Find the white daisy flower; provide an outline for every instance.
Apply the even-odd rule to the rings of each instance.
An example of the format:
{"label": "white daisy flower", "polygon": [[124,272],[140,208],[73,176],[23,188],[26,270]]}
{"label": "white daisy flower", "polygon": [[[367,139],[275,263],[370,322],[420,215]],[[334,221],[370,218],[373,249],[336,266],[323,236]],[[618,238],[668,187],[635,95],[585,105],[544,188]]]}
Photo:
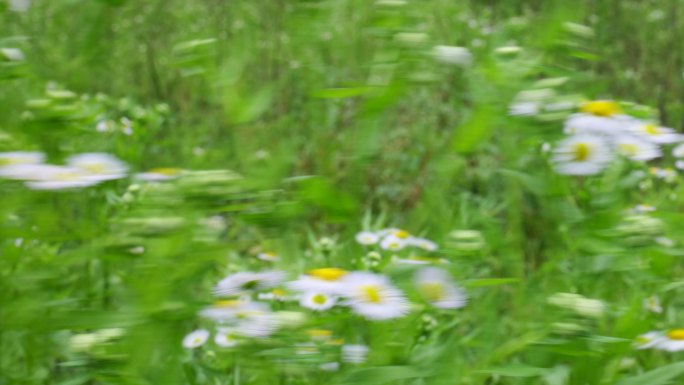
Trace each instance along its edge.
{"label": "white daisy flower", "polygon": [[188,349],[194,349],[199,347],[203,345],[208,339],[210,335],[209,331],[204,329],[200,329],[192,332],[185,336],[182,342],[182,346]]}
{"label": "white daisy flower", "polygon": [[642,349],[648,349],[653,348],[661,342],[664,338],[663,333],[656,331],[652,331],[639,336],[636,339],[636,348],[641,350]]}
{"label": "white daisy flower", "polygon": [[282,272],[278,271],[266,271],[262,272],[240,272],[230,275],[219,282],[216,286],[214,290],[215,295],[220,296],[229,296],[240,295],[256,291],[273,288],[281,283],[286,275]]}
{"label": "white daisy flower", "polygon": [[319,365],[319,369],[323,371],[334,372],[339,370],[340,366],[339,362],[325,362],[327,363],[322,363]]}
{"label": "white daisy flower", "polygon": [[409,307],[408,302],[401,291],[392,285],[388,278],[381,275],[365,272],[353,272],[344,277],[343,295],[347,300],[345,304],[349,306],[354,312],[370,320],[386,320],[400,317],[409,312]]}
{"label": "white daisy flower", "polygon": [[658,178],[670,183],[675,181],[677,178],[677,174],[675,170],[671,168],[650,167],[648,172]]}
{"label": "white daisy flower", "polygon": [[437,250],[438,246],[436,243],[430,240],[423,238],[416,237],[412,237],[408,239],[408,244],[415,247],[428,251],[433,251]]}
{"label": "white daisy flower", "polygon": [[333,307],[337,301],[336,297],[327,293],[309,292],[302,295],[300,299],[300,306],[317,311],[322,311],[327,310]]}
{"label": "white daisy flower", "polygon": [[290,298],[284,290],[280,289],[273,289],[272,291],[265,293],[258,293],[256,297],[260,300],[279,301],[285,301],[289,299],[291,299]]}
{"label": "white daisy flower", "polygon": [[675,163],[675,167],[680,170],[684,170],[684,161],[680,160],[677,160]]}
{"label": "white daisy flower", "polygon": [[355,235],[355,239],[359,244],[364,245],[371,245],[376,244],[379,240],[380,239],[379,235],[373,232],[367,231],[363,231],[361,232],[360,232]]}
{"label": "white daisy flower", "polygon": [[416,274],[414,280],[418,291],[425,300],[435,307],[446,309],[451,309],[460,308],[466,305],[467,299],[464,291],[453,283],[451,277],[446,271],[439,268],[431,267],[420,269]]}
{"label": "white daisy flower", "polygon": [[127,165],[112,155],[104,153],[85,153],[69,157],[66,162],[68,166],[81,170],[86,175],[87,179],[98,181],[102,181],[118,179],[125,177],[128,169]]}
{"label": "white daisy flower", "polygon": [[280,256],[274,252],[272,251],[267,251],[265,252],[261,252],[257,254],[257,258],[260,260],[268,262],[276,262],[280,260]]}
{"label": "white daisy flower", "polygon": [[609,147],[601,137],[594,135],[574,135],[563,140],[559,143],[554,151],[553,159],[556,171],[562,174],[573,175],[588,175],[595,174],[603,170],[612,159],[612,154]]}
{"label": "white daisy flower", "polygon": [[227,348],[236,347],[239,343],[239,335],[237,331],[233,328],[218,328],[218,331],[214,338],[215,345],[222,347]]}
{"label": "white daisy flower", "polygon": [[662,350],[672,352],[684,351],[684,329],[673,329],[665,333],[659,332],[650,332],[638,337],[637,340],[638,348],[643,349],[652,348],[658,350]]}
{"label": "white daisy flower", "polygon": [[318,269],[311,270],[305,275],[300,276],[297,280],[286,283],[287,287],[293,290],[305,293],[310,292],[333,294],[338,294],[343,287],[342,279],[349,273],[345,270],[337,268],[320,268]]}
{"label": "white daisy flower", "polygon": [[645,298],[643,302],[643,308],[654,313],[658,313],[659,314],[663,312],[663,310],[659,297],[655,296],[650,296],[652,297]]}
{"label": "white daisy flower", "polygon": [[140,181],[147,182],[160,182],[175,179],[182,173],[182,169],[170,168],[156,168],[145,172],[135,174],[135,179]]}
{"label": "white daisy flower", "polygon": [[625,116],[610,117],[590,115],[591,114],[577,113],[568,117],[564,124],[564,133],[571,135],[596,135],[611,136],[624,134],[633,120],[632,118]]}
{"label": "white daisy flower", "polygon": [[87,187],[98,183],[100,181],[89,179],[82,170],[69,167],[49,165],[23,165],[15,167],[20,168],[22,173],[21,178],[27,181],[26,186],[32,189],[39,190],[56,190]]}
{"label": "white daisy flower", "polygon": [[672,151],[672,155],[677,158],[684,158],[684,143],[677,145]]}
{"label": "white daisy flower", "polygon": [[650,122],[637,121],[630,126],[630,131],[650,142],[660,144],[669,144],[678,142],[682,140],[682,135],[676,133],[672,128],[662,127]]}
{"label": "white daisy flower", "polygon": [[641,214],[643,214],[651,212],[656,211],[656,207],[646,204],[637,204],[637,205],[633,207],[630,211],[634,213]]}
{"label": "white daisy flower", "polygon": [[33,164],[34,165],[43,163],[45,159],[45,155],[41,152],[18,151],[14,152],[8,152],[0,153],[0,169],[8,166],[19,165]]}
{"label": "white daisy flower", "polygon": [[368,354],[370,350],[368,346],[356,344],[348,344],[342,346],[341,350],[342,360],[343,362],[359,364],[365,362]]}
{"label": "white daisy flower", "polygon": [[628,158],[635,161],[648,161],[660,157],[662,153],[658,145],[638,138],[630,135],[621,135],[616,138],[615,143],[618,152]]}
{"label": "white daisy flower", "polygon": [[382,239],[380,243],[380,247],[385,250],[397,251],[405,248],[408,244],[408,238],[401,238],[393,234],[390,234]]}

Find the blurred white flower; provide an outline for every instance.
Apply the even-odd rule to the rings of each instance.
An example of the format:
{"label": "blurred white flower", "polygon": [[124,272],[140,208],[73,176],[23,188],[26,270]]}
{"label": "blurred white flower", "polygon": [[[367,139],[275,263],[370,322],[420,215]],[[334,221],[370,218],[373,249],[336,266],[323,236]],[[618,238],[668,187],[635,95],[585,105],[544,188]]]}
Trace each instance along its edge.
{"label": "blurred white flower", "polygon": [[25,60],[25,57],[23,53],[20,49],[16,48],[0,48],[0,58],[3,58],[8,61],[15,62],[20,62]]}
{"label": "blurred white flower", "polygon": [[14,152],[6,152],[0,153],[0,174],[3,168],[10,166],[21,165],[34,165],[43,163],[45,159],[45,154],[41,152],[18,151]]}
{"label": "blurred white flower", "polygon": [[444,63],[463,66],[467,66],[471,65],[473,60],[471,52],[466,48],[462,47],[441,45],[436,45],[438,46],[433,47],[433,55],[437,61]]}
{"label": "blurred white flower", "polygon": [[653,331],[640,336],[637,339],[637,349],[653,349],[673,352],[684,351],[684,329],[673,329],[667,332],[661,332]]}
{"label": "blurred white flower", "polygon": [[194,349],[199,347],[203,345],[208,339],[210,335],[209,331],[203,329],[199,329],[192,332],[185,336],[182,342],[182,346],[188,349]]}
{"label": "blurred white flower", "polygon": [[349,306],[354,312],[370,320],[384,320],[401,317],[409,312],[409,307],[408,302],[401,291],[392,285],[388,278],[381,275],[365,272],[352,272],[344,277],[343,281],[342,296],[346,298],[345,304]]}
{"label": "blurred white flower", "polygon": [[404,248],[409,245],[409,240],[411,239],[411,235],[407,231],[401,230],[392,230],[389,234],[385,235],[380,235],[383,237],[380,243],[380,246],[382,249],[394,251],[400,250]]}
{"label": "blurred white flower", "polygon": [[228,300],[224,301],[218,301],[211,306],[203,309],[199,313],[200,316],[211,320],[215,322],[224,324],[228,323],[232,323],[239,319],[244,318],[250,314],[266,312],[270,310],[266,304],[244,300]]}
{"label": "blurred white flower", "polygon": [[595,174],[603,170],[612,159],[612,153],[609,147],[601,137],[594,135],[573,135],[563,140],[559,143],[554,151],[553,159],[556,171],[562,174],[573,175],[590,175]]}
{"label": "blurred white flower", "polygon": [[515,102],[509,105],[508,114],[512,116],[533,116],[539,114],[542,106],[539,102],[533,101],[522,101],[518,102]]}
{"label": "blurred white flower", "polygon": [[280,256],[279,255],[272,251],[267,251],[265,252],[261,252],[257,254],[257,258],[263,261],[270,262],[276,262],[280,260]]}
{"label": "blurred white flower", "polygon": [[85,179],[99,182],[104,181],[118,179],[125,177],[128,169],[127,165],[112,155],[104,153],[85,153],[69,157],[66,162],[67,166],[80,170],[84,173]]}
{"label": "blurred white flower", "polygon": [[667,182],[670,183],[674,182],[677,178],[677,174],[675,170],[671,168],[649,167],[649,173],[654,176]]}
{"label": "blurred white flower", "polygon": [[632,160],[637,161],[648,161],[660,157],[662,153],[658,145],[635,137],[630,135],[621,135],[616,138],[615,144],[619,153]]}
{"label": "blurred white flower", "polygon": [[368,354],[370,350],[368,346],[356,344],[346,344],[348,345],[343,345],[341,349],[342,357],[341,357],[343,362],[359,364],[365,362]]}
{"label": "blurred white flower", "polygon": [[642,214],[655,211],[656,207],[646,204],[638,204],[632,208],[631,212],[635,213]]}
{"label": "blurred white flower", "polygon": [[564,123],[564,133],[571,135],[599,135],[610,136],[623,135],[628,132],[628,129],[633,122],[632,118],[623,115],[615,116],[601,116],[583,113],[576,113],[569,116]]}
{"label": "blurred white flower", "polygon": [[318,311],[322,311],[327,310],[331,308],[336,304],[337,298],[329,293],[319,292],[309,292],[302,295],[299,302],[301,306],[313,310]]}
{"label": "blurred white flower", "polygon": [[672,150],[672,155],[677,158],[684,158],[684,143],[682,143],[678,145]]}
{"label": "blurred white flower", "polygon": [[339,362],[329,362],[325,363],[321,363],[318,368],[323,371],[329,371],[333,372],[339,370],[340,366]]}
{"label": "blurred white flower", "polygon": [[359,244],[364,245],[371,245],[375,244],[379,241],[380,237],[376,233],[368,231],[364,231],[360,232],[355,235],[355,239]]}
{"label": "blurred white flower", "polygon": [[281,283],[286,275],[280,271],[264,271],[262,272],[240,272],[230,275],[219,282],[216,286],[214,290],[215,295],[220,296],[232,296],[239,295],[261,290],[273,288]]}
{"label": "blurred white flower", "polygon": [[408,240],[408,244],[415,247],[428,251],[433,251],[437,250],[438,246],[435,242],[432,241],[425,238],[414,237],[410,237]]}
{"label": "blurred white flower", "polygon": [[69,167],[49,165],[23,165],[16,166],[15,170],[21,170],[21,175],[15,178],[26,180],[26,186],[32,189],[39,190],[56,190],[87,187],[99,183],[99,181],[88,178],[86,174],[82,170]]}
{"label": "blurred white flower", "polygon": [[417,272],[414,279],[417,290],[427,302],[436,307],[446,309],[453,309],[465,306],[467,299],[464,291],[453,283],[450,275],[443,269],[431,267],[421,269]]}
{"label": "blurred white flower", "polygon": [[660,298],[657,296],[650,296],[652,297],[645,298],[643,302],[643,307],[647,310],[654,313],[658,313],[659,314],[663,312],[663,309],[661,305]]}
{"label": "blurred white flower", "polygon": [[146,182],[158,182],[170,180],[177,178],[182,173],[182,169],[170,168],[156,168],[145,172],[135,174],[135,179]]}
{"label": "blurred white flower", "polygon": [[672,128],[662,127],[650,122],[637,121],[630,125],[629,130],[635,134],[653,143],[662,144],[669,144],[679,142],[684,138],[682,135],[678,134]]}

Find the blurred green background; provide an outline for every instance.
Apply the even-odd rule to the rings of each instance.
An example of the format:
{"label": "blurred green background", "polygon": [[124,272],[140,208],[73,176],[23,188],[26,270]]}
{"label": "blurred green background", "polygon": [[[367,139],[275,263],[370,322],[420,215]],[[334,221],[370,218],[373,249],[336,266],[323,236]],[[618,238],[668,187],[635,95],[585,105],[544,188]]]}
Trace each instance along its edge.
{"label": "blurred green background", "polygon": [[[570,178],[554,174],[542,146],[560,139],[563,114],[548,114],[531,119],[508,116],[508,107],[520,91],[545,89],[566,100],[608,98],[648,105],[667,127],[684,130],[684,1],[678,0],[491,1],[415,0],[232,0],[34,0],[24,12],[16,8],[22,1],[0,1],[0,48],[22,50],[22,60],[0,55],[0,151],[40,150],[55,162],[77,152],[109,152],[126,161],[135,172],[164,166],[198,171],[187,178],[154,188],[122,180],[95,188],[58,193],[30,191],[18,184],[0,180],[0,384],[277,384],[364,383],[431,384],[675,384],[683,356],[634,351],[630,342],[640,333],[682,323],[682,184],[645,176],[648,167],[622,164],[597,177]],[[227,271],[268,267],[253,257],[255,250],[275,250],[284,259],[275,266],[293,272],[329,264],[348,268],[365,251],[353,242],[353,234],[370,225],[399,227],[430,237],[442,246],[437,255],[453,262],[450,269],[469,290],[472,303],[456,316],[441,314],[438,329],[419,344],[420,321],[415,317],[392,326],[365,325],[379,354],[364,368],[322,374],[305,365],[279,364],[259,346],[245,348],[245,354],[184,352],[179,341],[196,323],[195,311],[210,301],[210,286]],[[608,315],[602,320],[572,320],[546,306],[546,297],[566,290],[608,302]],[[74,350],[73,335],[115,328],[125,334],[85,351]],[[470,66],[435,61],[436,45],[467,47],[473,56]],[[642,310],[643,299],[658,293],[667,311],[661,316]],[[644,202],[659,208],[650,217],[625,217],[625,210]],[[553,324],[561,322],[580,325],[580,334],[557,336]],[[345,334],[362,327],[332,320],[315,320]],[[321,237],[335,239],[334,251],[320,251]],[[668,371],[643,379],[638,374],[667,366]],[[453,230],[475,230],[465,241]],[[296,337],[285,337],[277,346],[292,346]],[[674,246],[656,242],[659,237],[674,240]]]}

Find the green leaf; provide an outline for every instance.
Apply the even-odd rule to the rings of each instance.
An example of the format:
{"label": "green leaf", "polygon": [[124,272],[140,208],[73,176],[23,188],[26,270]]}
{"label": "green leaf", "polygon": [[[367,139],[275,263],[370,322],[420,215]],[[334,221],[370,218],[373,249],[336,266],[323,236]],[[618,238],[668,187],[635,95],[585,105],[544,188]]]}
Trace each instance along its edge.
{"label": "green leaf", "polygon": [[378,367],[358,370],[351,373],[342,380],[341,384],[347,385],[350,384],[371,384],[375,385],[380,384],[387,383],[391,381],[395,381],[429,376],[430,374],[416,368],[409,366],[386,366],[382,367]]}
{"label": "green leaf", "polygon": [[490,278],[486,279],[482,279],[468,280],[463,284],[467,287],[472,287],[470,288],[479,287],[494,286],[518,283],[521,281],[519,278]]}
{"label": "green leaf", "polygon": [[667,365],[645,373],[637,376],[621,380],[615,385],[662,385],[670,383],[670,381],[684,374],[684,362],[679,362],[673,364]]}
{"label": "green leaf", "polygon": [[479,144],[487,139],[491,136],[492,130],[493,118],[496,114],[487,107],[480,107],[475,110],[467,121],[462,126],[458,127],[452,143],[454,150],[460,153],[468,153],[473,151]]}
{"label": "green leaf", "polygon": [[512,365],[492,368],[478,371],[479,373],[494,374],[509,377],[534,377],[543,375],[549,372],[549,369],[536,367],[526,365],[518,364]]}
{"label": "green leaf", "polygon": [[328,98],[333,99],[348,98],[355,97],[367,94],[369,92],[374,88],[371,87],[353,87],[349,88],[332,88],[322,89],[314,92],[313,96],[320,98]]}

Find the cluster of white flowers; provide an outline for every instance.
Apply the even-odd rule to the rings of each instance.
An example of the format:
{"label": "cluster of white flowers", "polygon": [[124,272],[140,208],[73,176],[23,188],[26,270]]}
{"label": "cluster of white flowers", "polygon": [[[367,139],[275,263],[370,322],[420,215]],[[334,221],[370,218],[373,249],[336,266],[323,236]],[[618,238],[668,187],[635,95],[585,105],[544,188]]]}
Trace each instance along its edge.
{"label": "cluster of white flowers", "polygon": [[44,164],[45,156],[42,152],[7,152],[0,154],[0,177],[8,179],[24,181],[27,187],[38,190],[56,190],[92,186],[105,181],[124,178],[128,170],[127,165],[113,156],[105,153],[85,153],[72,156],[66,159],[65,165]]}
{"label": "cluster of white flowers", "polygon": [[[552,157],[556,171],[562,174],[573,175],[589,175],[596,174],[602,171],[618,156],[637,162],[644,162],[663,156],[664,146],[684,141],[684,137],[670,128],[660,126],[657,122],[645,121],[626,114],[616,102],[607,100],[599,100],[585,103],[580,107],[580,112],[571,115],[565,120],[564,131],[568,136],[557,144]],[[684,147],[680,145],[674,149],[673,155],[684,155]]]}
{"label": "cluster of white flowers", "polygon": [[435,251],[439,247],[436,243],[428,239],[415,236],[404,230],[393,228],[388,228],[377,231],[363,231],[356,234],[355,238],[358,243],[362,245],[367,246],[378,244],[382,249],[387,250],[396,251],[401,250],[407,247],[416,247],[428,251]]}
{"label": "cluster of white flowers", "polygon": [[590,318],[599,318],[603,316],[605,312],[605,305],[602,301],[595,299],[587,298],[581,295],[572,293],[557,293],[548,298],[548,303],[555,306],[572,311],[580,316]]}
{"label": "cluster of white flowers", "polygon": [[[128,176],[129,167],[122,161],[107,153],[83,153],[68,157],[64,165],[45,164],[46,156],[43,152],[21,151],[0,153],[0,178],[23,181],[27,187],[37,190],[57,190],[79,188],[93,186],[106,181],[124,178]],[[182,174],[182,170],[173,168],[157,168],[149,171],[135,174],[134,179],[145,182],[159,182],[173,179]]]}
{"label": "cluster of white flowers", "polygon": [[[310,270],[291,281],[285,281],[286,275],[282,271],[238,272],[230,275],[218,282],[213,291],[221,299],[198,313],[200,317],[215,324],[215,345],[223,347],[231,347],[248,338],[267,338],[285,324],[281,312],[274,312],[264,300],[281,302],[290,301],[317,313],[327,311],[334,308],[347,309],[352,313],[371,321],[378,321],[394,319],[407,315],[411,309],[410,302],[402,290],[395,286],[387,276],[367,271],[348,271],[340,268],[331,267]],[[457,309],[466,305],[467,299],[464,290],[455,283],[447,271],[434,267],[425,267],[416,271],[414,277],[415,290],[425,302],[439,309]],[[206,329],[199,329],[185,337],[183,344],[186,348],[194,348],[203,345],[212,333]],[[366,355],[349,348],[350,352],[344,353],[351,362],[357,361],[361,358],[349,358]]]}

